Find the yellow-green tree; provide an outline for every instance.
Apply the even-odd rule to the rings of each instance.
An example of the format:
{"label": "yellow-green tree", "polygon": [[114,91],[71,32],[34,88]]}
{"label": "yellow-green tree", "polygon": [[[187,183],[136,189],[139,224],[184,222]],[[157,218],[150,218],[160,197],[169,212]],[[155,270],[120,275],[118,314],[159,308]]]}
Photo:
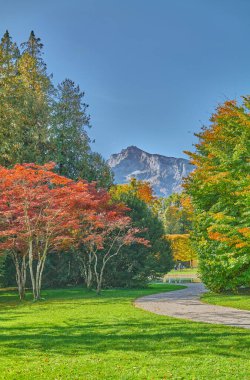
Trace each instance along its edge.
{"label": "yellow-green tree", "polygon": [[166,235],[166,237],[170,242],[172,252],[174,261],[189,262],[190,267],[193,267],[197,259],[197,256],[195,250],[193,249],[189,234],[168,234],[170,235]]}
{"label": "yellow-green tree", "polygon": [[160,218],[163,222],[166,234],[185,234],[189,233],[192,227],[192,217],[193,211],[190,198],[185,192],[179,194],[175,193],[166,198],[161,198],[155,199],[153,206],[154,211],[158,214]]}
{"label": "yellow-green tree", "polygon": [[170,241],[171,248],[174,261],[188,262],[191,267],[196,263],[197,256],[192,246],[190,235],[192,231],[192,223],[193,209],[190,198],[185,192],[173,194],[167,198],[160,198],[155,200],[154,205],[154,209],[157,213],[163,222],[166,234],[166,238]]}
{"label": "yellow-green tree", "polygon": [[218,107],[216,112],[211,119],[211,125],[201,131],[198,135],[199,141],[196,145],[196,153],[188,152],[196,169],[190,174],[186,184],[186,190],[191,197],[194,210],[194,241],[199,258],[200,268],[202,279],[209,288],[216,291],[223,291],[228,289],[235,290],[243,286],[250,286],[250,147],[250,97],[244,97],[242,104],[238,104],[234,101],[228,101]]}
{"label": "yellow-green tree", "polygon": [[144,181],[138,180],[135,178],[131,178],[129,183],[125,184],[121,184],[115,185],[111,188],[110,192],[113,197],[119,199],[122,194],[130,193],[137,197],[139,199],[143,201],[147,204],[152,206],[154,201],[156,200],[155,196],[154,196],[152,187],[151,186],[148,182]]}

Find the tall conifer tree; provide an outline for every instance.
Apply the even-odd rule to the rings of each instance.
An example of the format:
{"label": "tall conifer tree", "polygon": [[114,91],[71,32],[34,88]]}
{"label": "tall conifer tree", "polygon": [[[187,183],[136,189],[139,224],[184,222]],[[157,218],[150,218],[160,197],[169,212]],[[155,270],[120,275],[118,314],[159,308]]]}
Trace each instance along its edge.
{"label": "tall conifer tree", "polygon": [[54,88],[50,77],[47,73],[47,68],[43,58],[43,45],[40,38],[36,37],[35,33],[31,31],[28,41],[21,44],[21,55],[17,46],[12,40],[7,30],[0,43],[0,136],[1,140],[0,149],[0,165],[11,166],[16,163],[33,162],[42,164],[50,160],[55,161],[58,165],[58,172],[73,179],[81,178],[97,181],[100,186],[109,187],[112,183],[113,178],[110,170],[102,156],[91,151],[87,130],[90,126],[90,119],[87,113],[88,105],[83,102],[84,95],[73,81],[66,79],[58,87],[57,92]]}
{"label": "tall conifer tree", "polygon": [[51,159],[57,163],[59,174],[67,176],[74,179],[78,178],[86,169],[88,155],[90,152],[90,140],[85,129],[90,126],[90,119],[86,112],[88,106],[83,101],[84,93],[81,92],[79,86],[76,86],[72,80],[67,79],[58,85],[57,94],[57,100],[54,105],[54,112],[52,126],[52,135],[53,151]]}
{"label": "tall conifer tree", "polygon": [[42,52],[43,46],[40,39],[36,37],[33,31],[32,31],[27,42],[21,44],[23,51],[18,63],[19,76],[23,87],[24,94],[23,98],[24,102],[23,113],[22,142],[23,148],[22,150],[23,154],[20,162],[29,162],[33,161],[39,163],[43,163],[47,161],[47,155],[49,140],[49,127],[53,90],[53,86],[51,81],[51,77],[47,74],[46,65],[42,58],[43,50]]}
{"label": "tall conifer tree", "polygon": [[48,131],[49,125],[51,96],[53,87],[50,78],[47,74],[46,70],[46,66],[42,58],[42,45],[40,39],[35,37],[34,32],[31,32],[28,42],[21,44],[23,51],[20,55],[17,45],[13,42],[7,30],[0,43],[0,135],[1,140],[0,149],[0,164],[6,166],[10,166],[16,163],[31,162],[43,163],[47,161],[46,154],[48,149],[49,133]]}
{"label": "tall conifer tree", "polygon": [[18,150],[18,144],[16,144],[16,137],[20,131],[19,126],[20,114],[20,110],[18,106],[20,100],[18,92],[17,67],[17,61],[19,57],[19,50],[16,44],[14,43],[7,30],[1,40],[0,47],[0,139],[1,143],[0,148],[0,164],[5,165],[9,165],[13,160]]}

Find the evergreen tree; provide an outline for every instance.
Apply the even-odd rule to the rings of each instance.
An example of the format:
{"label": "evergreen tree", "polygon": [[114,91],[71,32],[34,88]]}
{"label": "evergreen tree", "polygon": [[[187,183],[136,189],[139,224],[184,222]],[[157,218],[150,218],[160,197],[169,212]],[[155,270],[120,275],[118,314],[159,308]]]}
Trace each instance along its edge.
{"label": "evergreen tree", "polygon": [[18,162],[32,162],[43,163],[47,161],[47,155],[49,147],[49,131],[52,97],[54,92],[51,77],[47,74],[46,65],[42,58],[43,48],[40,38],[36,38],[33,30],[27,42],[21,44],[23,51],[18,63],[18,71],[23,93],[23,121],[21,139],[21,156]]}
{"label": "evergreen tree", "polygon": [[[96,181],[98,185],[99,186],[108,189],[112,186],[113,182],[113,174],[108,164],[107,163],[99,153],[94,152],[90,152],[88,159],[88,169],[85,178],[89,181]],[[84,174],[83,172],[82,175]]]}
{"label": "evergreen tree", "polygon": [[52,149],[50,159],[57,163],[57,169],[60,174],[73,179],[81,178],[90,181],[97,181],[99,186],[108,187],[112,184],[113,178],[110,170],[107,164],[99,154],[91,151],[89,138],[86,129],[90,127],[90,118],[87,112],[88,105],[83,101],[84,93],[80,91],[80,87],[71,80],[66,78],[58,87],[57,92],[57,98],[54,104],[54,109],[51,133],[51,137]]}
{"label": "evergreen tree", "polygon": [[12,163],[16,156],[18,149],[18,145],[16,142],[16,137],[20,132],[20,128],[19,124],[20,120],[20,107],[19,109],[20,99],[18,89],[19,83],[17,77],[17,61],[19,57],[19,51],[17,46],[13,41],[8,31],[6,31],[0,43],[0,142],[1,140],[0,149],[0,164],[5,165]]}
{"label": "evergreen tree", "polygon": [[46,69],[46,65],[43,60],[42,58],[42,54],[43,44],[41,43],[41,39],[36,37],[34,31],[31,31],[28,41],[21,44],[21,48],[23,49],[23,53],[28,53],[31,57],[36,59],[37,66],[39,66],[40,70],[41,72],[41,70],[45,71]]}
{"label": "evergreen tree", "polygon": [[12,39],[8,31],[6,31],[3,36],[1,40],[0,47],[1,54],[0,59],[0,64],[1,79],[8,79],[16,75],[16,62],[19,57],[20,53],[16,43],[12,42]]}
{"label": "evergreen tree", "polygon": [[28,42],[21,45],[24,49],[21,56],[16,44],[12,42],[10,35],[7,31],[1,40],[0,49],[0,89],[1,93],[0,106],[0,135],[1,139],[0,150],[0,164],[6,166],[10,166],[16,163],[31,162],[42,163],[46,161],[46,152],[48,148],[48,132],[52,86],[51,81],[46,72],[46,66],[42,59],[42,45],[39,38],[36,38],[32,31]]}
{"label": "evergreen tree", "polygon": [[50,158],[57,163],[59,174],[67,176],[73,179],[80,177],[87,169],[87,157],[90,152],[90,148],[89,144],[90,140],[86,131],[86,127],[90,127],[89,121],[89,117],[86,112],[88,106],[83,102],[84,93],[81,92],[79,86],[76,86],[72,80],[67,79],[58,85],[57,94],[57,100],[54,105],[54,112],[52,124],[52,140],[53,152]]}
{"label": "evergreen tree", "polygon": [[[169,271],[173,264],[170,245],[168,241],[164,238],[164,228],[162,223],[149,206],[132,191],[127,191],[122,194],[118,188],[119,200],[125,203],[129,208],[128,214],[132,219],[134,226],[143,230],[140,236],[150,241],[150,247],[133,245],[128,247],[123,247],[119,256],[114,259],[105,273],[105,286],[111,286],[128,287],[141,286],[145,284],[151,279],[155,277],[161,276]],[[118,196],[112,193],[116,200]]]}

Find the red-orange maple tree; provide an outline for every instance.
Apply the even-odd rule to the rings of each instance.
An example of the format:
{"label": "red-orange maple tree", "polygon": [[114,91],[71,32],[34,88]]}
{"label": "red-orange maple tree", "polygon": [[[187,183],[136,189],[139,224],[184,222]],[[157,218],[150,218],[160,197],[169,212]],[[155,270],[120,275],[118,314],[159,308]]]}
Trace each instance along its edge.
{"label": "red-orange maple tree", "polygon": [[97,201],[96,208],[89,216],[88,221],[88,228],[86,228],[86,218],[82,218],[81,213],[77,208],[78,217],[83,221],[75,236],[75,247],[87,287],[91,288],[94,276],[98,294],[101,290],[105,267],[112,258],[118,255],[122,247],[126,245],[136,244],[149,245],[149,241],[137,235],[142,231],[133,227],[131,218],[126,215],[128,209],[124,204],[113,202],[109,194],[100,192],[96,192],[95,197]]}
{"label": "red-orange maple tree", "polygon": [[34,300],[40,298],[43,271],[48,254],[71,246],[79,249],[82,244],[87,255],[87,263],[83,260],[86,271],[85,276],[95,274],[98,292],[100,291],[102,282],[104,269],[108,261],[114,256],[118,254],[122,246],[134,243],[149,244],[146,240],[137,237],[139,230],[132,227],[130,218],[125,215],[127,209],[124,205],[112,203],[109,194],[104,190],[95,188],[95,184],[82,181],[75,182],[52,172],[55,164],[51,163],[42,166],[31,164],[16,165],[11,170],[0,166],[0,251],[8,251],[14,260],[18,287],[20,298],[25,298],[26,269],[28,265],[32,286]]}
{"label": "red-orange maple tree", "polygon": [[77,183],[51,172],[55,164],[51,163],[43,166],[31,164],[16,165],[12,170],[0,166],[0,251],[7,250],[11,255],[15,264],[20,299],[24,297],[25,292],[26,268],[28,264],[31,280],[34,299],[39,299],[43,272],[46,259],[49,252],[54,252],[70,244],[73,239],[72,232],[79,228],[80,220],[72,210],[78,208],[81,212],[81,219],[88,219],[91,215],[92,210],[96,208],[96,199],[94,199],[94,184],[89,184],[81,181]]}

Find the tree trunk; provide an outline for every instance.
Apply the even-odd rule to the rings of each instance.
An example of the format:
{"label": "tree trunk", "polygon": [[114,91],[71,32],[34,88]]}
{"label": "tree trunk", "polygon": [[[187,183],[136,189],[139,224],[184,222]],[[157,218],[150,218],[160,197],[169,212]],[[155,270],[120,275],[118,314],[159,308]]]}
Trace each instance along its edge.
{"label": "tree trunk", "polygon": [[91,267],[88,267],[88,269],[86,275],[86,285],[87,289],[89,289],[90,290],[92,286],[92,272]]}
{"label": "tree trunk", "polygon": [[[109,254],[111,250],[110,248],[109,250],[104,256],[102,260],[102,264],[101,269],[99,274],[98,271],[98,267],[97,269],[98,261],[98,257],[95,251],[95,254],[94,252],[95,263],[94,268],[96,279],[97,284],[97,288],[96,289],[98,295],[99,293],[100,295],[102,286],[104,270],[108,261],[113,257],[118,255],[118,254],[120,250],[123,245],[122,244],[117,248],[116,252],[111,255],[109,255]],[[112,244],[111,248],[114,246]]]}
{"label": "tree trunk", "polygon": [[88,289],[90,290],[92,288],[93,278],[92,264],[93,258],[92,254],[90,252],[87,259],[83,257],[81,257],[81,252],[79,256],[79,258],[81,274],[83,274],[84,278],[84,281],[87,288]]}
{"label": "tree trunk", "polygon": [[22,281],[21,294],[20,292],[21,296],[20,299],[24,299],[25,297],[25,288],[26,282],[27,270],[26,257],[24,256],[22,260],[21,273],[21,283]]}
{"label": "tree trunk", "polygon": [[97,293],[98,294],[102,293],[101,292],[103,277],[104,270],[106,263],[106,261],[103,261],[101,271],[100,269],[100,273],[97,272],[97,257],[96,260],[95,267],[95,271],[97,287],[96,289]]}
{"label": "tree trunk", "polygon": [[26,262],[26,258],[24,255],[21,259],[21,264],[18,258],[18,256],[14,251],[12,254],[12,258],[14,262],[16,270],[16,278],[18,289],[19,296],[20,300],[24,300],[25,298],[25,294],[26,276],[26,269],[27,265]]}
{"label": "tree trunk", "polygon": [[44,269],[46,257],[46,255],[42,261],[42,263],[40,269],[39,277],[38,288],[38,293],[40,299],[41,297],[40,295],[41,293],[42,277]]}
{"label": "tree trunk", "polygon": [[[97,294],[99,294],[101,293],[102,286],[103,276],[103,269],[97,279],[97,290],[96,288]],[[104,267],[103,268],[104,270]]]}
{"label": "tree trunk", "polygon": [[40,274],[41,266],[42,264],[40,259],[39,258],[36,268],[35,285],[35,299],[38,300],[40,299],[40,289],[39,282],[40,284],[39,278],[40,280]]}
{"label": "tree trunk", "polygon": [[98,280],[97,285],[96,291],[99,296],[101,292],[101,281],[99,281]]}
{"label": "tree trunk", "polygon": [[29,245],[29,267],[30,275],[32,286],[33,295],[33,299],[36,299],[36,293],[35,289],[36,289],[35,283],[35,279],[33,267],[33,249],[32,242],[30,242]]}
{"label": "tree trunk", "polygon": [[33,299],[38,301],[41,297],[41,292],[42,276],[46,259],[47,255],[47,247],[46,249],[41,256],[38,253],[38,258],[36,266],[34,272],[34,261],[32,247],[32,242],[30,246],[29,261],[29,265],[31,281],[32,285],[33,295]]}
{"label": "tree trunk", "polygon": [[36,268],[35,282],[34,283],[35,285],[33,293],[34,295],[35,293],[34,300],[38,300],[41,299],[41,291],[42,277],[44,269],[46,257],[46,253],[45,256],[43,256],[38,260]]}
{"label": "tree trunk", "polygon": [[93,276],[92,271],[92,267],[93,255],[90,253],[89,252],[88,263],[86,268],[87,276],[86,281],[87,289],[89,289],[90,290],[92,286]]}

